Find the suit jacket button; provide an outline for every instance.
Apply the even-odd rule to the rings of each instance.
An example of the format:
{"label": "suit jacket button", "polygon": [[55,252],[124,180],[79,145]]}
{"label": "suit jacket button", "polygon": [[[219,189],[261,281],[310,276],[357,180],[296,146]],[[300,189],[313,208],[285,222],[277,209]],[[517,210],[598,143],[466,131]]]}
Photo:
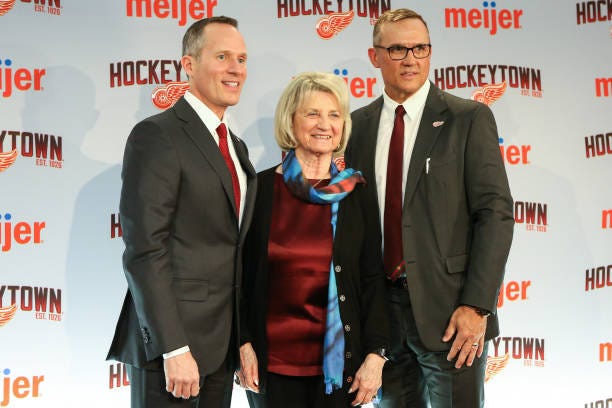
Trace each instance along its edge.
{"label": "suit jacket button", "polygon": [[350,376],[346,378],[346,382],[348,383],[352,383],[353,379],[353,378],[354,377]]}
{"label": "suit jacket button", "polygon": [[348,324],[344,326],[344,328],[346,332],[350,332],[351,329],[350,324],[349,326]]}
{"label": "suit jacket button", "polygon": [[345,354],[345,358],[348,359],[352,358],[352,353],[350,352],[346,352]]}
{"label": "suit jacket button", "polygon": [[337,272],[338,273],[342,271],[342,269],[340,265],[336,265],[334,269],[336,273]]}
{"label": "suit jacket button", "polygon": [[344,302],[346,299],[345,295],[340,295],[339,298],[340,301]]}

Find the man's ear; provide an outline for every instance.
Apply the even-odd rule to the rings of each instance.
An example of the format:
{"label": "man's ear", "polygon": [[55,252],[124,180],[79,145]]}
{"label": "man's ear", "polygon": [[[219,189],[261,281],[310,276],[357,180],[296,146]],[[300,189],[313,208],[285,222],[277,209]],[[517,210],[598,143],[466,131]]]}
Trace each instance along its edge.
{"label": "man's ear", "polygon": [[378,56],[375,48],[369,48],[368,51],[368,56],[373,66],[377,68],[380,68],[377,58]]}
{"label": "man's ear", "polygon": [[193,71],[194,58],[190,55],[186,55],[182,57],[180,61],[184,72],[185,72],[188,77],[191,77],[191,75]]}

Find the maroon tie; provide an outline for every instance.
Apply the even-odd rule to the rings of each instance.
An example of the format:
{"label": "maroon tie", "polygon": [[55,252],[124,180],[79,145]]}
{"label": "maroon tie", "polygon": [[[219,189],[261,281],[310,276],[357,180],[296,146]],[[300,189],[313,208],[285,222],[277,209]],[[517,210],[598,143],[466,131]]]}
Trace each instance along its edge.
{"label": "maroon tie", "polygon": [[384,265],[387,276],[390,280],[394,281],[404,273],[404,264],[402,250],[402,187],[404,138],[404,122],[403,117],[405,110],[402,105],[398,105],[395,112],[395,117],[393,130],[390,143],[387,165],[386,193],[385,198],[384,221]]}
{"label": "maroon tie", "polygon": [[241,195],[239,182],[237,172],[233,161],[230,155],[227,138],[227,129],[224,123],[221,123],[216,130],[219,137],[219,147],[222,155],[225,160],[227,166],[231,175],[232,180],[233,192],[235,200],[236,206],[236,213],[239,217],[240,209],[240,197]]}

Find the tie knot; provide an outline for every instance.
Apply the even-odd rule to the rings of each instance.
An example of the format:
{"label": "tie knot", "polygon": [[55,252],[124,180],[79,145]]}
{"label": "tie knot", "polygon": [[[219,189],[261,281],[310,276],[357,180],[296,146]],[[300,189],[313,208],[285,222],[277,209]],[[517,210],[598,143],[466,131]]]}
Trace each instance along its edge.
{"label": "tie knot", "polygon": [[403,116],[406,112],[403,106],[401,104],[397,106],[395,112],[396,116],[403,117]]}
{"label": "tie knot", "polygon": [[224,123],[221,123],[216,129],[216,131],[220,139],[224,139],[227,138],[227,129]]}

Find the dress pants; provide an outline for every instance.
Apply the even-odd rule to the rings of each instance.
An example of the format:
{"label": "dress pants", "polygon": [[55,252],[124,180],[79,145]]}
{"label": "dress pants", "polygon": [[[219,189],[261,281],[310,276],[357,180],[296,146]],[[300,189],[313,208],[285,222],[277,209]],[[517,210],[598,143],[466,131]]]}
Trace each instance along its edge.
{"label": "dress pants", "polygon": [[382,398],[378,408],[427,408],[429,403],[432,408],[478,408],[484,406],[484,380],[487,357],[488,342],[485,343],[485,348],[481,358],[476,358],[471,367],[464,366],[458,370],[454,366],[454,361],[447,361],[448,350],[440,352],[432,352],[425,348],[419,338],[410,302],[408,290],[404,288],[387,287],[387,295],[391,317],[391,338],[390,359],[385,365],[383,373]]}
{"label": "dress pants", "polygon": [[323,376],[287,376],[267,372],[267,384],[265,392],[258,394],[247,390],[247,397],[250,408],[346,408],[351,407],[350,403],[354,400],[356,393],[348,394],[348,389],[346,386],[339,390],[334,391],[331,395],[326,395]]}
{"label": "dress pants", "polygon": [[234,370],[232,369],[228,357],[224,361],[218,370],[200,379],[200,391],[198,396],[187,399],[176,398],[170,393],[166,391],[166,384],[164,371],[148,370],[126,365],[131,389],[131,408],[229,408],[231,403]]}

